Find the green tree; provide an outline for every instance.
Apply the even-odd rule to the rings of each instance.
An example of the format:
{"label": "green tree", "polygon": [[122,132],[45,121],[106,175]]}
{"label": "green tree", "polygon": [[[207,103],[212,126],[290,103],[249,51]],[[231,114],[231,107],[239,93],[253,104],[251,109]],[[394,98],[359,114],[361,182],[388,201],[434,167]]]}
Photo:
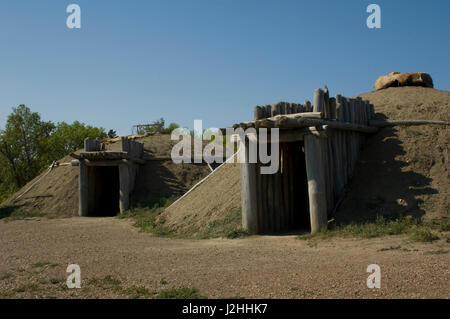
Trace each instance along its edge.
{"label": "green tree", "polygon": [[117,136],[117,134],[115,130],[111,129],[110,129],[107,134],[108,137],[111,138],[116,138]]}
{"label": "green tree", "polygon": [[165,122],[164,118],[160,118],[159,120],[155,120],[150,124],[145,126],[145,128],[140,128],[137,130],[137,134],[144,135],[142,134],[151,133],[155,133],[168,134],[172,133],[173,130],[180,127],[178,124],[174,123],[170,123],[168,127],[165,127]]}
{"label": "green tree", "polygon": [[76,121],[72,124],[61,122],[56,125],[51,122],[42,121],[40,115],[32,111],[24,105],[18,105],[8,117],[4,131],[0,129],[0,202],[8,197],[32,179],[53,162],[83,147],[84,139],[88,137],[95,138],[105,138],[107,135],[104,129],[90,126]]}
{"label": "green tree", "polygon": [[98,128],[76,121],[70,124],[63,122],[58,123],[53,133],[45,141],[46,146],[45,163],[49,164],[53,161],[61,158],[83,147],[84,145],[84,140],[89,137],[94,139],[97,138],[102,139],[108,137],[103,127]]}
{"label": "green tree", "polygon": [[44,154],[46,145],[45,142],[55,128],[54,123],[42,121],[39,114],[34,112],[24,105],[20,105],[16,108],[13,108],[13,112],[8,117],[5,130],[0,132],[0,155],[2,158],[1,162],[6,165],[6,169],[10,174],[4,173],[3,178],[12,178],[17,188],[20,187],[37,175],[41,169],[43,164],[42,154]]}

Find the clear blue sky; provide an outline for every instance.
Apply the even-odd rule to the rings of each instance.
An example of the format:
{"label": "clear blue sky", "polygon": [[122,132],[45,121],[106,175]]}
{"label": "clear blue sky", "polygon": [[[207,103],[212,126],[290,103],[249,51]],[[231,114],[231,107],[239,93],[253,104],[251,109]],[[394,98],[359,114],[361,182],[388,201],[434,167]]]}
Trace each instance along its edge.
{"label": "clear blue sky", "polygon": [[[147,0],[110,1],[96,0],[1,0],[0,8],[0,127],[4,127],[5,120],[13,107],[24,103],[47,120],[72,122],[76,119],[88,124],[117,129],[118,134],[129,134],[133,124],[150,122],[161,117],[192,129],[194,119],[202,119],[205,126],[225,127],[237,122],[251,120],[254,106],[280,101],[301,102],[312,97],[314,89],[327,84],[332,94],[340,93],[349,96],[370,91],[377,76],[393,71],[406,72],[418,71],[431,73],[437,89],[450,90],[450,0],[419,1],[407,0],[280,1],[246,0]],[[82,12],[82,30],[71,30],[66,27],[66,6],[72,3],[80,5]],[[371,30],[366,27],[366,7],[371,3],[380,4],[382,12],[382,29]]]}

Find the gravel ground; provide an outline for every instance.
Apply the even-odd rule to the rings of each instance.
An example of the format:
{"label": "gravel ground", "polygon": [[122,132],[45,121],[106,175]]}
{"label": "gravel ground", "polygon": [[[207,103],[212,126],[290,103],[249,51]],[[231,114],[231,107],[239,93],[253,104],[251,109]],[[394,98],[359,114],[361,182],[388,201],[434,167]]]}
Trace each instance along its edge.
{"label": "gravel ground", "polygon": [[[68,218],[0,222],[0,298],[119,298],[150,297],[164,289],[183,287],[196,287],[201,295],[211,298],[228,298],[233,297],[258,298],[450,298],[449,245],[444,238],[432,243],[410,243],[405,236],[393,236],[368,240],[354,239],[334,239],[316,242],[300,241],[294,236],[257,236],[235,240],[216,239],[210,240],[184,240],[156,237],[150,234],[140,233],[132,226],[131,221],[112,218]],[[66,289],[65,282],[67,277],[66,268],[70,264],[77,264],[81,267],[82,289]],[[381,289],[369,289],[366,285],[368,264],[378,264],[381,268]]]}

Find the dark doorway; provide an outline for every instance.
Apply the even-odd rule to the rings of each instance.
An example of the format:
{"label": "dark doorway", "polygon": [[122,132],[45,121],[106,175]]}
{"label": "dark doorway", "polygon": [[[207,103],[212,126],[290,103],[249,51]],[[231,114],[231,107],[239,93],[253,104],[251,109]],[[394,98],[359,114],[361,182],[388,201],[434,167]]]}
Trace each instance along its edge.
{"label": "dark doorway", "polygon": [[258,230],[259,234],[287,234],[300,231],[310,231],[310,222],[308,192],[305,155],[303,149],[303,142],[290,142],[288,143],[280,143],[280,163],[278,172],[274,174],[261,174],[260,171],[262,164],[258,162],[256,170],[257,200]]}
{"label": "dark doorway", "polygon": [[287,197],[291,203],[293,212],[293,219],[288,230],[293,231],[310,231],[311,226],[310,225],[309,202],[305,155],[304,150],[304,142],[292,142],[292,143],[281,144],[281,153],[285,161],[282,174],[289,174],[289,179],[293,179],[293,181],[288,189],[282,189],[290,194]]}
{"label": "dark doorway", "polygon": [[89,201],[88,216],[104,217],[111,216],[116,216],[120,211],[119,198],[120,200],[120,182],[118,166],[93,166],[88,167]]}

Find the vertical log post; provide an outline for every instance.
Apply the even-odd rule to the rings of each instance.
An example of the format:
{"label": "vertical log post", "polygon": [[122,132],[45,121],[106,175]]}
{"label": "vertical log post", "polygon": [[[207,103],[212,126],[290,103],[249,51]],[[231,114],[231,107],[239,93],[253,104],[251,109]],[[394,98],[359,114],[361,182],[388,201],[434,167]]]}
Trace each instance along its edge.
{"label": "vertical log post", "polygon": [[244,163],[241,163],[241,172],[242,194],[242,224],[244,229],[250,234],[258,234],[257,208],[256,185],[256,163],[250,163],[249,159],[250,159],[249,153],[250,149],[250,144],[254,141],[250,141],[249,137],[247,136],[245,137],[244,146]]}
{"label": "vertical log post", "polygon": [[130,205],[129,206],[130,194],[130,174],[129,169],[127,164],[120,164],[119,167],[120,190],[120,199],[119,197],[120,205],[120,211],[121,213],[129,209]]}
{"label": "vertical log post", "polygon": [[264,110],[263,108],[259,106],[255,106],[254,111],[254,121],[259,120],[264,118]]}
{"label": "vertical log post", "polygon": [[311,233],[316,233],[327,227],[327,207],[326,184],[323,167],[323,150],[324,142],[318,137],[311,135],[305,135],[304,139],[307,176],[308,182],[309,204],[311,227]]}
{"label": "vertical log post", "polygon": [[313,111],[316,112],[324,112],[324,91],[321,89],[319,88],[315,90],[314,95],[314,102]]}
{"label": "vertical log post", "polygon": [[89,192],[88,185],[88,174],[86,165],[84,161],[80,159],[79,164],[79,215],[80,217],[84,217],[88,216],[88,190]]}
{"label": "vertical log post", "polygon": [[325,84],[324,93],[324,118],[327,119],[331,119],[330,103],[329,98],[329,91],[326,85]]}

